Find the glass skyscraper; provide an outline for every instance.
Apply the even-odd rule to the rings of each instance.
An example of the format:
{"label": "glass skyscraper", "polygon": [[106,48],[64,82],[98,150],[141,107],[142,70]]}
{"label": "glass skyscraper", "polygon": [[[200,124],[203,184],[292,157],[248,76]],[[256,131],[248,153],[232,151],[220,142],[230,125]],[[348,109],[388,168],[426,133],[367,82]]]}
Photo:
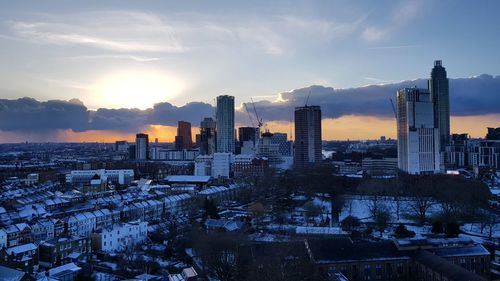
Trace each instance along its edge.
{"label": "glass skyscraper", "polygon": [[235,153],[235,117],[234,96],[222,95],[217,97],[216,120],[217,140],[217,144],[216,148],[217,152],[224,152]]}

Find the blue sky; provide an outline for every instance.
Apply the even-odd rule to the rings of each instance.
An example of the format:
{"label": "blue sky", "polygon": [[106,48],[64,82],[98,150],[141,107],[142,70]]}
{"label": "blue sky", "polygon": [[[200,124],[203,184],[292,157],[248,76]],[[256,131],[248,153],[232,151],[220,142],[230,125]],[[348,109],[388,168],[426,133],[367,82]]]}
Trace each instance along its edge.
{"label": "blue sky", "polygon": [[450,78],[464,78],[486,73],[494,76],[500,74],[499,1],[414,1],[343,1],[2,1],[0,8],[0,98],[15,99],[27,96],[42,101],[53,99],[69,100],[74,98],[83,102],[87,108],[151,108],[157,102],[168,102],[178,107],[194,101],[213,103],[214,97],[220,94],[234,95],[238,104],[253,99],[275,101],[280,93],[315,85],[337,88],[349,88],[428,77],[434,59],[442,59]]}

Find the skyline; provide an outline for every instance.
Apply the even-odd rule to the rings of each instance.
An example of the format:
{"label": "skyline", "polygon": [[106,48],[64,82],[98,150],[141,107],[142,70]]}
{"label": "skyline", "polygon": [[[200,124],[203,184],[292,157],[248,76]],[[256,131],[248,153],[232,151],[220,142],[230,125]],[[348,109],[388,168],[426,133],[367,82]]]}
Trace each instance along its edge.
{"label": "skyline", "polygon": [[286,123],[293,119],[293,108],[302,105],[311,91],[310,103],[322,106],[324,139],[372,139],[382,135],[395,138],[396,132],[389,97],[394,99],[397,89],[426,84],[434,59],[442,60],[450,78],[451,133],[468,133],[475,137],[483,137],[487,127],[500,125],[500,112],[495,105],[500,103],[500,79],[498,67],[500,39],[491,36],[500,22],[494,15],[500,4],[494,1],[485,1],[478,5],[448,1],[403,1],[395,3],[389,1],[348,3],[343,1],[286,4],[282,2],[246,4],[242,7],[226,1],[207,3],[144,2],[140,4],[129,1],[88,2],[84,4],[16,1],[2,4],[0,11],[0,59],[5,62],[0,68],[0,142],[47,141],[106,141],[126,135],[128,140],[137,132],[143,131],[161,140],[172,141],[175,134],[175,125],[178,120],[190,121],[196,131],[203,117],[213,117],[215,96],[228,94],[235,96],[236,126],[251,125],[241,105],[254,99],[257,109],[270,129],[290,134],[294,127]]}

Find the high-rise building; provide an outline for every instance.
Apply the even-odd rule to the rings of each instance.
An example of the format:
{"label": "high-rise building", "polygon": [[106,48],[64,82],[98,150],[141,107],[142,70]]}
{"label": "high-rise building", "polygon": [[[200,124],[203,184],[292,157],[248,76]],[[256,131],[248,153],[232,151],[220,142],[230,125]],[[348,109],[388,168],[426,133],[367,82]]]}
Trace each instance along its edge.
{"label": "high-rise building", "polygon": [[263,136],[259,139],[259,143],[257,147],[257,153],[256,153],[258,158],[263,158],[267,159],[270,166],[274,166],[279,164],[282,163],[282,156],[279,151],[279,145],[275,143],[272,142],[272,140],[273,134],[268,131],[267,131],[261,135]]}
{"label": "high-rise building", "polygon": [[238,139],[240,142],[247,141],[251,141],[255,143],[257,141],[259,133],[259,129],[255,127],[241,127],[239,128],[238,129]]}
{"label": "high-rise building", "polygon": [[137,160],[145,160],[149,159],[149,139],[148,135],[143,133],[138,133],[140,134],[136,134],[135,156],[136,161]]}
{"label": "high-rise building", "polygon": [[234,100],[234,96],[222,95],[217,97],[216,121],[217,141],[217,146],[216,148],[217,152],[224,152],[235,153],[235,121]]}
{"label": "high-rise building", "polygon": [[429,93],[426,89],[408,88],[397,91],[397,115],[398,165],[399,169],[411,174],[431,174],[440,172],[440,159],[439,130],[434,122],[434,104]]}
{"label": "high-rise building", "polygon": [[439,128],[440,144],[440,152],[443,153],[450,140],[450,119],[449,96],[449,83],[446,70],[442,65],[441,60],[435,60],[433,68],[431,72],[431,78],[428,83],[428,87],[431,95],[431,100],[434,104],[434,121],[435,127]]}
{"label": "high-rise building", "polygon": [[216,152],[216,123],[211,117],[206,117],[200,124],[200,155],[211,155]]}
{"label": "high-rise building", "polygon": [[177,134],[175,138],[175,146],[177,150],[188,149],[192,148],[192,141],[191,124],[190,122],[182,121],[178,121]]}
{"label": "high-rise building", "polygon": [[259,140],[259,128],[253,127],[241,127],[239,128],[238,129],[238,145],[236,148],[237,151],[236,154],[255,154],[255,150]]}
{"label": "high-rise building", "polygon": [[297,168],[303,168],[320,163],[322,159],[322,149],[321,126],[321,111],[320,106],[304,106],[304,107],[295,107],[295,143],[294,166]]}
{"label": "high-rise building", "polygon": [[291,156],[292,154],[292,146],[290,141],[288,141],[287,133],[283,133],[278,132],[274,133],[270,141],[274,144],[278,144],[279,148],[279,153],[283,156]]}

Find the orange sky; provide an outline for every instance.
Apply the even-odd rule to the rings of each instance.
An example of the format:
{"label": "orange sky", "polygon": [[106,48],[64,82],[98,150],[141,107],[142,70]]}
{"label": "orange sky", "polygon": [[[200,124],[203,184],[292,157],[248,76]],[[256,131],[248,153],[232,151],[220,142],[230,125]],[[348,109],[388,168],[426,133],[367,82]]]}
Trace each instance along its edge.
{"label": "orange sky", "polygon": [[[376,139],[383,135],[389,138],[396,138],[395,120],[392,118],[383,118],[364,116],[347,115],[336,119],[324,119],[322,123],[323,137],[324,140],[344,140],[348,139],[353,140]],[[134,134],[111,131],[98,131],[74,132],[70,130],[60,130],[55,133],[49,134],[0,132],[0,142],[25,142],[23,141],[35,142],[113,142],[117,140],[124,140],[133,141],[135,137]],[[500,127],[500,114],[478,116],[456,117],[451,117],[451,127],[452,133],[468,133],[473,137],[484,137],[486,133],[486,127]],[[143,132],[149,134],[151,142],[157,137],[160,142],[172,142],[176,133],[176,128],[171,126],[151,125],[144,129]],[[268,122],[266,128],[273,132],[278,132],[293,133],[293,125],[288,122]],[[195,127],[193,129],[193,142],[195,135],[199,129]]]}

